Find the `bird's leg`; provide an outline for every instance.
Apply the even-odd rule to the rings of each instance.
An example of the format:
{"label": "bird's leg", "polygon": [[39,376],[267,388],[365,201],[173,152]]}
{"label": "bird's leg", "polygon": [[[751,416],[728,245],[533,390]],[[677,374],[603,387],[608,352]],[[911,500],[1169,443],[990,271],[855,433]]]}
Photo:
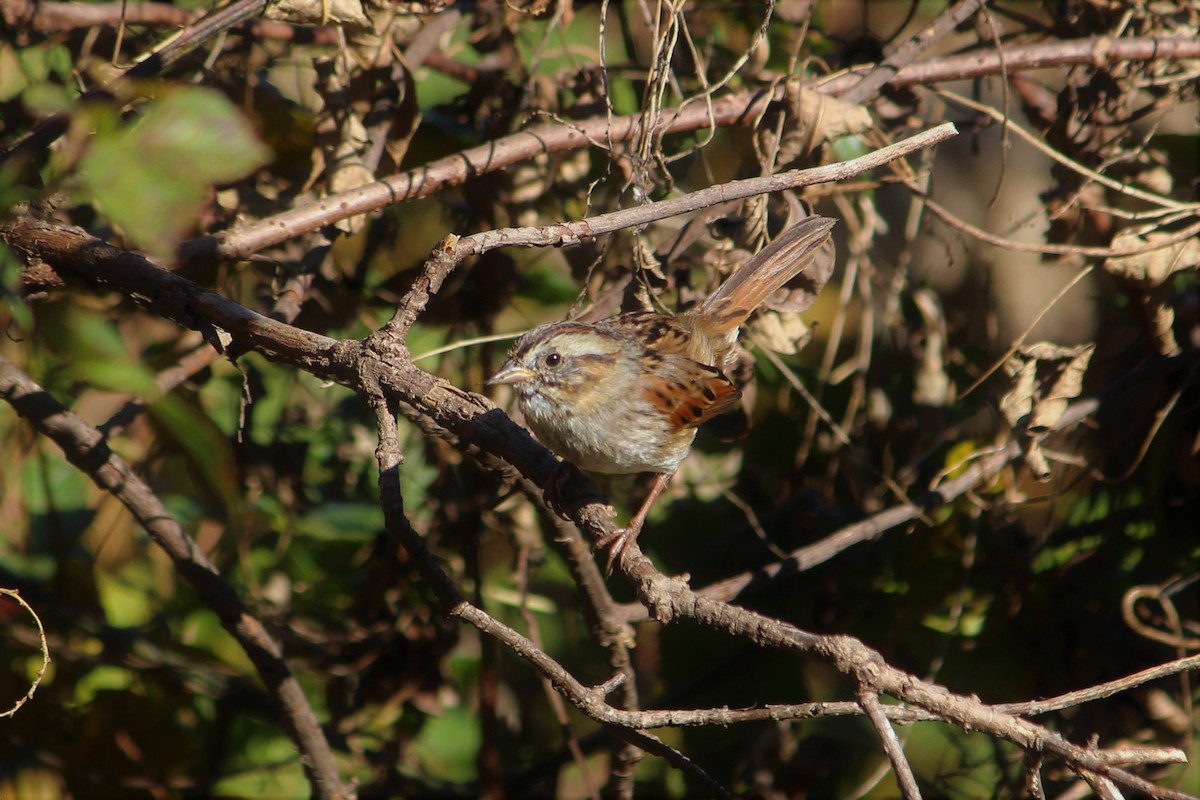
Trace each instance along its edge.
{"label": "bird's leg", "polygon": [[674,473],[658,473],[655,477],[647,497],[639,509],[630,520],[625,527],[616,530],[598,540],[596,544],[598,548],[608,547],[609,553],[606,574],[611,575],[614,567],[621,557],[630,542],[635,541],[643,526],[647,515],[654,502],[667,486]]}

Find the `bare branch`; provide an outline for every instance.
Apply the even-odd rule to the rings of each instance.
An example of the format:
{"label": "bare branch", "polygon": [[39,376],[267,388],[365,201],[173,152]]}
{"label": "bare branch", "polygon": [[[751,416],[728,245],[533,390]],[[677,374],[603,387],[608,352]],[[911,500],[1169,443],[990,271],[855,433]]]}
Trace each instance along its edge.
{"label": "bare branch", "polygon": [[1160,678],[1188,671],[1200,669],[1200,654],[1179,659],[1146,669],[1122,678],[1071,692],[1055,697],[1032,701],[998,704],[996,707],[1010,713],[1025,715],[1038,715],[1075,706],[1114,695],[1131,689]]}
{"label": "bare branch", "polygon": [[962,0],[949,7],[932,22],[899,47],[880,64],[873,68],[856,84],[840,94],[847,102],[862,103],[875,95],[878,90],[895,78],[900,69],[910,64],[916,57],[979,11],[985,4],[986,0]]}
{"label": "bare branch", "polygon": [[8,597],[25,609],[33,619],[36,625],[42,658],[42,662],[28,689],[24,695],[16,700],[10,708],[0,712],[0,718],[12,717],[28,700],[32,699],[44,676],[45,672],[51,661],[50,651],[46,639],[45,630],[41,619],[37,613],[16,590],[0,587],[0,595]]}
{"label": "bare branch", "polygon": [[[1005,46],[1002,55],[993,47],[960,55],[943,56],[903,67],[888,83],[895,86],[923,85],[983,77],[1000,74],[1002,61],[1010,74],[1059,66],[1090,64],[1105,67],[1127,61],[1146,61],[1162,59],[1167,62],[1178,62],[1196,58],[1200,53],[1200,41],[1188,36],[1149,36],[1114,39],[1104,35],[1083,39]],[[817,88],[826,93],[840,95],[858,84],[856,73],[872,68],[857,68],[853,71],[823,80]]]}
{"label": "bare branch", "polygon": [[903,745],[887,717],[878,696],[864,686],[860,686],[858,692],[860,705],[876,731],[895,774],[905,800],[919,800],[922,796],[911,767],[903,751]]}

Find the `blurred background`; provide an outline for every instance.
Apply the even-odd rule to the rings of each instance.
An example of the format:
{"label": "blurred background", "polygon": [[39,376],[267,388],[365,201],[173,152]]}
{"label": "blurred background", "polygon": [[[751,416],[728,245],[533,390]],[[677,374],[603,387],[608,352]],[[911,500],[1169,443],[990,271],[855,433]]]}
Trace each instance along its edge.
{"label": "blurred background", "polygon": [[[783,298],[747,328],[742,409],[709,425],[639,539],[659,567],[699,588],[761,566],[934,489],[985,453],[1017,440],[1029,455],[973,490],[810,568],[758,585],[735,602],[814,632],[853,634],[913,674],[991,703],[1024,701],[1093,686],[1200,648],[1200,486],[1195,235],[1143,256],[1111,256],[1185,231],[1199,211],[1197,58],[1134,57],[1137,42],[1195,35],[1200,11],[1194,2],[991,2],[909,61],[924,71],[848,100],[848,86],[949,10],[943,2],[471,2],[333,6],[298,22],[272,12],[229,29],[152,77],[117,79],[107,96],[81,96],[207,10],[198,4],[0,3],[0,144],[7,149],[60,114],[64,135],[0,166],[0,220],[32,216],[76,225],[255,310],[327,336],[359,340],[384,324],[444,236],[577,219],[738,179],[852,158],[947,120],[962,134],[899,165],[783,196],[759,198],[561,249],[498,249],[464,264],[447,279],[408,337],[419,366],[463,389],[484,392],[512,337],[542,321],[693,303],[789,219],[789,199],[838,220],[836,271],[816,304],[799,314]],[[609,777],[613,735],[572,709],[561,720],[537,674],[513,654],[442,614],[380,512],[374,414],[352,390],[249,351],[232,360],[119,291],[41,281],[11,243],[0,255],[4,281],[2,354],[107,437],[279,641],[360,797],[594,796]],[[53,659],[32,700],[0,725],[0,797],[304,796],[310,790],[296,752],[245,653],[126,510],[9,410],[0,413],[0,587],[18,590],[40,618]],[[400,420],[405,461],[399,473],[408,517],[450,575],[488,612],[536,640],[584,683],[601,684],[613,673],[565,560],[556,521],[412,412]],[[176,259],[186,239],[238,227],[371,180],[433,165],[537,123],[568,126],[641,113],[650,132],[656,109],[775,92],[779,102],[737,122],[529,154],[369,215],[299,234],[243,260]],[[859,717],[656,731],[737,797],[893,797],[898,793],[871,726]],[[694,708],[853,699],[853,686],[829,666],[686,624],[637,623],[633,658],[643,708]],[[1195,680],[1183,674],[1037,719],[1075,742],[1180,747],[1190,764],[1135,768],[1157,785],[1200,794]],[[899,728],[927,797],[1022,796],[1027,771],[1018,747],[939,722]],[[23,697],[41,664],[38,627],[26,609],[0,596],[0,708]],[[695,797],[701,788],[663,758],[637,764],[636,796]],[[1029,426],[1045,400],[1098,401],[1085,422],[1051,433]],[[639,504],[648,482],[628,477],[599,482],[624,518]],[[1049,796],[1086,797],[1088,786],[1052,760],[1041,771]],[[963,75],[953,58],[1003,49],[1002,65],[981,76]],[[1108,56],[1071,60],[1101,37]],[[634,601],[628,585],[607,581],[618,602]]]}

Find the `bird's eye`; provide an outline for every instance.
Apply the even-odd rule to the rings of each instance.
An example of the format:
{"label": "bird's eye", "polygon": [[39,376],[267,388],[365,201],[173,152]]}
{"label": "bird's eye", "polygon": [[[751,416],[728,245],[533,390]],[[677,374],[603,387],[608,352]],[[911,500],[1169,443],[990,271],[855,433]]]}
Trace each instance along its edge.
{"label": "bird's eye", "polygon": [[544,358],[544,364],[548,367],[556,367],[562,362],[562,356],[558,353],[549,353]]}

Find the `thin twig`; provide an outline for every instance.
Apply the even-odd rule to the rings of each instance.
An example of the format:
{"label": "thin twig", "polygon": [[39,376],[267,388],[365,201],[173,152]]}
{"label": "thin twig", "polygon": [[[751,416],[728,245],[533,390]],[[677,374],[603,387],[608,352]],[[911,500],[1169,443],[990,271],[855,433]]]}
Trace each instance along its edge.
{"label": "thin twig", "polygon": [[876,731],[895,774],[905,800],[919,800],[922,796],[911,768],[903,751],[903,746],[890,722],[887,718],[877,694],[865,686],[861,686],[858,693],[860,705]]}
{"label": "thin twig", "polygon": [[[1091,64],[1102,68],[1127,61],[1158,61],[1162,63],[1185,64],[1187,60],[1200,56],[1200,39],[1193,36],[1150,36],[1115,39],[1105,36],[1098,36],[1081,39],[1005,46],[1003,58],[1009,74],[1060,66]],[[905,66],[885,83],[895,86],[913,86],[976,78],[999,74],[1001,58],[993,48],[988,48],[959,55],[941,56]],[[856,67],[850,70],[822,80],[817,88],[826,93],[842,95],[859,83],[858,75],[870,71],[873,67]]]}
{"label": "thin twig", "polygon": [[893,81],[901,69],[912,63],[917,56],[979,11],[987,0],[962,0],[949,8],[899,47],[881,63],[875,67],[849,89],[839,93],[846,102],[861,103],[874,96],[880,88]]}
{"label": "thin twig", "polygon": [[1143,254],[1168,247],[1188,240],[1200,234],[1200,221],[1167,236],[1144,245],[1128,248],[1106,248],[1075,245],[1057,245],[1020,242],[992,234],[960,218],[941,205],[922,193],[921,189],[914,183],[905,181],[914,194],[921,194],[926,207],[948,225],[987,244],[1014,251],[1039,253],[1049,255],[1076,255],[1100,258],[1111,258]]}
{"label": "thin twig", "polygon": [[37,613],[25,600],[16,589],[0,588],[0,595],[9,597],[25,609],[33,619],[37,628],[42,662],[26,693],[20,698],[8,709],[0,713],[0,718],[12,717],[26,702],[32,699],[44,676],[47,668],[51,662],[51,658],[44,627],[40,617]]}
{"label": "thin twig", "polygon": [[467,258],[503,247],[557,247],[575,245],[584,240],[624,229],[647,225],[652,222],[737,199],[840,180],[892,162],[958,135],[953,123],[944,123],[904,140],[848,161],[721,184],[667,200],[645,204],[580,220],[535,227],[502,228],[463,236],[450,235],[434,249],[419,278],[399,304],[395,316],[371,338],[377,343],[386,338],[401,342],[424,309],[430,297],[459,263]]}
{"label": "thin twig", "polygon": [[959,133],[952,123],[943,123],[906,139],[850,160],[807,169],[799,169],[767,176],[732,181],[670,199],[599,215],[588,219],[536,227],[504,228],[456,238],[449,243],[450,257],[460,261],[468,255],[477,255],[503,246],[543,247],[574,245],[585,239],[643,225],[733,200],[842,180],[900,159],[920,150],[945,141]]}
{"label": "thin twig", "polygon": [[[609,147],[632,137],[640,116],[601,116],[568,124],[545,124],[501,138],[380,181],[349,190],[213,235],[193,240],[180,248],[180,259],[244,259],[261,250],[335,221],[429,195],[475,176],[504,169],[535,156],[573,150],[588,146]],[[1011,72],[1064,64],[1089,63],[1101,53],[1106,63],[1128,60],[1200,58],[1200,40],[1193,37],[1141,37],[1115,41],[1097,38],[1006,48],[1004,59]],[[665,112],[659,124],[663,132],[682,133],[712,125],[727,126],[756,118],[767,105],[783,98],[782,86],[770,95],[747,92],[732,93],[713,102],[711,108],[696,106]],[[935,83],[990,74],[999,71],[999,58],[992,52],[936,59],[902,68],[888,83],[899,86]],[[823,79],[815,88],[825,93],[839,94],[860,80],[854,73]]]}
{"label": "thin twig", "polygon": [[974,392],[981,385],[993,374],[1002,367],[1007,360],[1020,349],[1031,332],[1036,326],[1062,299],[1073,288],[1085,277],[1094,270],[1090,265],[1079,270],[1039,311],[1033,318],[1022,333],[1016,337],[1005,352],[993,361],[993,365],[984,370],[974,382],[958,395],[960,400]]}
{"label": "thin twig", "polygon": [[995,707],[1006,712],[1024,716],[1037,715],[1073,707],[1132,689],[1163,677],[1200,669],[1200,655],[1194,655],[1149,668],[1115,680],[1049,698],[1031,701],[997,704]]}
{"label": "thin twig", "polygon": [[1093,170],[1066,156],[1061,152],[1045,143],[1042,138],[1031,133],[990,106],[977,102],[947,89],[937,89],[936,93],[952,102],[962,105],[1005,125],[1006,130],[1013,132],[1033,147],[1069,169],[1116,192],[1148,202],[1170,211],[1182,210],[1195,212],[1200,209],[1200,203],[1182,203],[1165,196],[1117,181]]}

